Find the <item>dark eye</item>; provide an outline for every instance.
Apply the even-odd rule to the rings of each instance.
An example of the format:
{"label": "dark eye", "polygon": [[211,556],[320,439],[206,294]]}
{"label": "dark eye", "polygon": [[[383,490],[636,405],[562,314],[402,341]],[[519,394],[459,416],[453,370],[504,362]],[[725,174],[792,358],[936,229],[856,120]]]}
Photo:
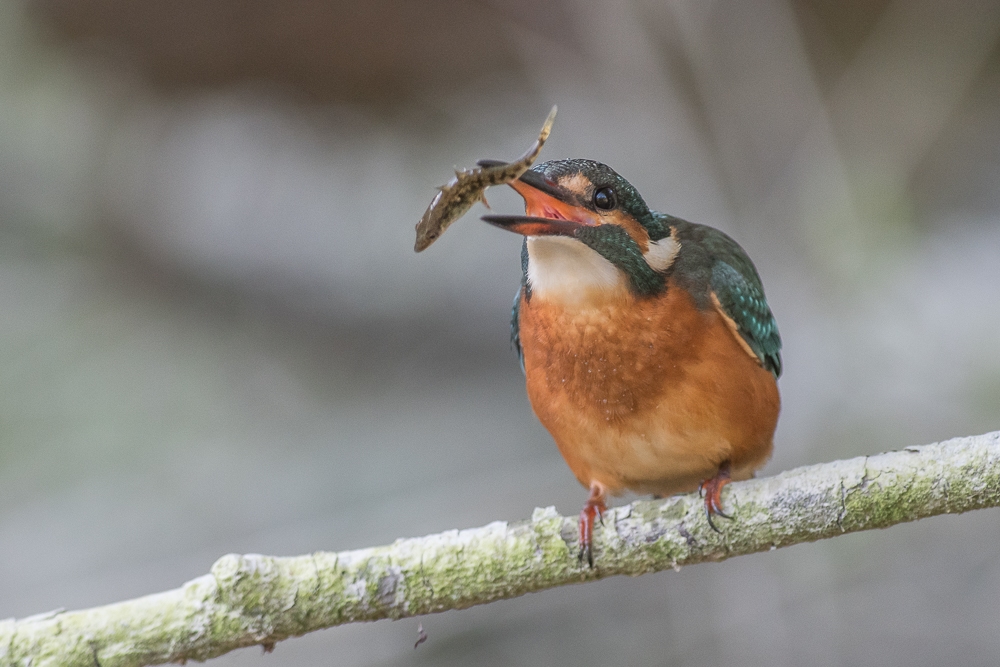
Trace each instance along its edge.
{"label": "dark eye", "polygon": [[604,210],[610,210],[616,207],[617,203],[615,193],[613,189],[609,187],[604,187],[595,192],[593,200],[596,208]]}

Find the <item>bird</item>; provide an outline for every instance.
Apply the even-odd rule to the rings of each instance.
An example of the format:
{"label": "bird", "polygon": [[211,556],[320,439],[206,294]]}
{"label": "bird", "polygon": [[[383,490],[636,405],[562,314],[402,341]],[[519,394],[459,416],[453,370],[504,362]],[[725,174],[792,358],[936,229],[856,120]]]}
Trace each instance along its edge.
{"label": "bird", "polygon": [[595,521],[603,520],[608,498],[629,491],[661,497],[698,490],[703,494],[706,517],[713,530],[719,531],[712,517],[732,518],[722,510],[721,491],[730,481],[750,478],[769,460],[781,405],[777,382],[782,370],[780,334],[755,266],[741,246],[722,231],[650,209],[635,187],[607,165],[586,159],[561,159],[538,164],[509,184],[525,200],[525,215],[484,215],[483,221],[524,237],[521,253],[521,282],[511,313],[511,339],[521,363],[531,408],[554,440],[568,466],[589,494],[579,518],[580,559],[595,567],[592,544]]}

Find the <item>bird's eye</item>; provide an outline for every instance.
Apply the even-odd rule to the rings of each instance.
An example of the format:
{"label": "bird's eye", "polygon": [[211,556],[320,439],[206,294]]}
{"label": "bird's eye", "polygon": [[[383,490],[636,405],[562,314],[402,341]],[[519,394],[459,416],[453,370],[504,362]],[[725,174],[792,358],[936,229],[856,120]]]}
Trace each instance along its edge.
{"label": "bird's eye", "polygon": [[617,203],[615,192],[611,187],[604,187],[595,192],[593,200],[596,208],[604,210],[610,210],[616,207]]}

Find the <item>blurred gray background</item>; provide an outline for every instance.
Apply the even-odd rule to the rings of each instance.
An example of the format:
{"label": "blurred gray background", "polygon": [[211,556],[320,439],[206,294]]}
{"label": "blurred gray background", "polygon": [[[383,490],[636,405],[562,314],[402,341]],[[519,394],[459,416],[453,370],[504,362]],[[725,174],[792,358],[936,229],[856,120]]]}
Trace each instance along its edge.
{"label": "blurred gray background", "polygon": [[[179,586],[229,551],[285,555],[377,545],[405,536],[528,517],[536,505],[576,513],[586,496],[531,413],[508,337],[508,309],[519,279],[519,239],[478,222],[479,207],[421,256],[412,253],[413,225],[452,167],[517,155],[532,141],[551,103],[561,110],[543,158],[586,157],[607,162],[633,182],[653,208],[720,227],[743,243],[761,272],[785,342],[784,409],[768,474],[787,468],[1000,429],[1000,2],[872,0],[628,1],[429,0],[421,3],[302,0],[91,0],[7,0],[0,13],[0,618],[97,605]],[[983,511],[633,579],[618,578],[421,619],[430,639],[415,651],[417,619],[337,628],[280,644],[270,656],[250,648],[213,661],[217,665],[852,665],[996,665],[1000,603],[999,512]],[[489,196],[495,210],[517,212],[521,199],[500,189]]]}

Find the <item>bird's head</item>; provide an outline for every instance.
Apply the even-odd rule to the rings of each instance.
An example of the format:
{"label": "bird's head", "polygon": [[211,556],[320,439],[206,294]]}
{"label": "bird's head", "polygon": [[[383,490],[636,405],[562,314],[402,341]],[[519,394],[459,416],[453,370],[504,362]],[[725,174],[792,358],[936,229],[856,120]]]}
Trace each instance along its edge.
{"label": "bird's head", "polygon": [[679,249],[678,243],[660,217],[652,213],[635,188],[607,165],[590,160],[573,159],[545,162],[534,167],[510,184],[525,200],[525,216],[487,215],[482,220],[527,237],[527,278],[534,294],[541,292],[565,300],[580,300],[627,290],[636,295],[650,295],[663,291],[665,271],[670,267]]}

